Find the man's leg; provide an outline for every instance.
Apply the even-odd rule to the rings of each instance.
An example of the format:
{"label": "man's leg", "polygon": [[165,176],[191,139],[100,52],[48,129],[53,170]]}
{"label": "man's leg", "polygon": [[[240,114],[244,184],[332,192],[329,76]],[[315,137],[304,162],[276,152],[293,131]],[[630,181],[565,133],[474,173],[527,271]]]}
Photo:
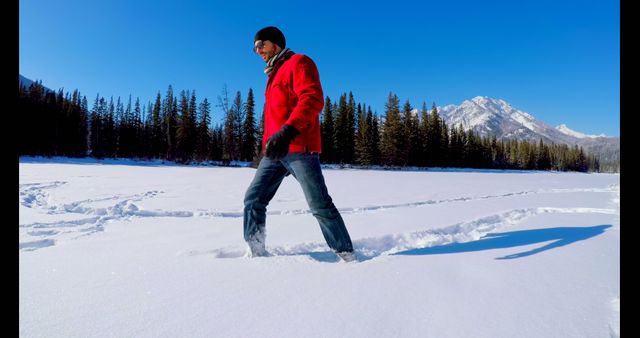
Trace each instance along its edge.
{"label": "man's leg", "polygon": [[324,237],[330,248],[337,252],[353,252],[353,247],[350,237],[343,220],[339,212],[333,203],[326,186],[321,170],[318,153],[290,153],[283,159],[283,163],[295,177],[302,187],[305,196],[313,215],[315,216],[319,223]]}
{"label": "man's leg", "polygon": [[266,223],[266,207],[275,194],[282,181],[287,174],[287,170],[280,161],[274,161],[264,156],[258,167],[253,180],[246,191],[244,201],[244,238],[247,242],[252,252],[252,255],[266,255],[265,244],[266,231],[265,227]]}

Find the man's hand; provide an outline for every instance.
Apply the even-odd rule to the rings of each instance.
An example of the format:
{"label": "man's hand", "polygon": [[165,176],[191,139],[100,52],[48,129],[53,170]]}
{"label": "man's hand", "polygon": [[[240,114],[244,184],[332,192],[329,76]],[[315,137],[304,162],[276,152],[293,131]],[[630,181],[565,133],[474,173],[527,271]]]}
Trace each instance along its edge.
{"label": "man's hand", "polygon": [[287,155],[289,149],[289,145],[292,140],[300,133],[296,128],[290,125],[284,124],[281,129],[270,137],[266,144],[266,156],[274,160],[279,160],[283,158]]}

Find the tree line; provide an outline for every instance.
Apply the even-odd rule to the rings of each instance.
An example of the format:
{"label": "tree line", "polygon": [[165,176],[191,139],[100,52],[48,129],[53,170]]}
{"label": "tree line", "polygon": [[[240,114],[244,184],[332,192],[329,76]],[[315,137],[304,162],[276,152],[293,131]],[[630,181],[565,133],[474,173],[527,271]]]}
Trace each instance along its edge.
{"label": "tree line", "polygon": [[562,144],[546,144],[541,140],[534,142],[513,139],[505,140],[494,137],[481,137],[471,130],[465,131],[461,125],[450,127],[440,116],[434,102],[430,111],[424,102],[420,110],[416,110],[407,99],[400,109],[400,101],[397,95],[390,93],[386,102],[384,116],[378,117],[372,113],[371,107],[355,102],[352,93],[343,93],[336,104],[326,97],[321,127],[322,131],[322,160],[326,163],[397,166],[481,168],[574,171],[600,171],[600,164],[598,158],[585,153],[581,147]]}
{"label": "tree line", "polygon": [[47,90],[38,81],[28,87],[20,86],[18,103],[20,132],[19,154],[35,156],[61,156],[78,157],[160,159],[183,163],[212,160],[226,161],[237,160],[252,160],[256,153],[258,132],[255,127],[253,92],[249,90],[247,102],[243,103],[239,91],[230,106],[226,89],[218,99],[218,106],[225,112],[226,120],[223,124],[211,125],[211,104],[206,97],[198,104],[195,91],[182,91],[176,95],[170,85],[163,98],[159,92],[154,101],[141,104],[139,99],[123,102],[120,98],[108,100],[98,94],[89,110],[86,97],[75,90],[72,94]]}
{"label": "tree line", "polygon": [[[18,103],[20,132],[19,155],[112,158],[160,159],[186,163],[197,161],[256,161],[260,160],[263,120],[257,123],[253,92],[250,88],[244,101],[239,90],[231,100],[225,86],[215,105],[224,114],[224,120],[214,125],[211,120],[212,106],[206,97],[198,103],[195,91],[182,91],[176,95],[170,85],[163,98],[159,92],[154,101],[141,104],[139,98],[132,102],[131,95],[125,103],[120,98],[108,100],[98,94],[90,109],[86,98],[76,90],[70,93],[48,91],[39,81],[27,87],[20,86]],[[383,116],[377,116],[367,104],[356,103],[352,92],[343,93],[336,102],[327,97],[321,114],[322,162],[334,164],[380,165],[392,167],[406,166],[550,170],[569,171],[600,171],[599,159],[583,152],[581,147],[519,140],[499,140],[495,137],[480,137],[471,130],[466,131],[460,126],[449,126],[439,115],[434,102],[430,110],[424,102],[421,109],[415,110],[408,100],[401,106],[397,95],[389,93]]]}

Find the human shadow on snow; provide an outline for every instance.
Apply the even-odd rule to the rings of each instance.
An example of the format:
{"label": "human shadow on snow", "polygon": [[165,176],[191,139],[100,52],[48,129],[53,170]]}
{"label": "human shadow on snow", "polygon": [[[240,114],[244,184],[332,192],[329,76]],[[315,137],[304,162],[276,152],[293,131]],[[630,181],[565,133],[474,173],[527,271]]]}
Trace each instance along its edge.
{"label": "human shadow on snow", "polygon": [[541,247],[530,250],[501,257],[495,259],[509,259],[520,258],[532,255],[552,249],[564,246],[600,235],[612,225],[599,225],[588,227],[562,227],[539,229],[517,231],[496,233],[490,233],[478,240],[464,243],[453,243],[444,245],[408,250],[395,253],[395,255],[423,255],[446,254],[467,252],[496,249],[509,248],[553,241]]}

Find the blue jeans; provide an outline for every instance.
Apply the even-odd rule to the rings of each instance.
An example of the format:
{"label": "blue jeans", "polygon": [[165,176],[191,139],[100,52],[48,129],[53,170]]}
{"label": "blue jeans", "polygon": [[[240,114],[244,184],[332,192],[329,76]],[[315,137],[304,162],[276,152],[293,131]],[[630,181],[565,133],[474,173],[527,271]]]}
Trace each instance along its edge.
{"label": "blue jeans", "polygon": [[266,207],[274,196],[284,177],[289,174],[293,175],[300,184],[312,213],[318,221],[323,235],[329,247],[338,252],[353,251],[351,239],[341,216],[328,193],[320,165],[319,154],[306,152],[302,153],[288,153],[283,159],[277,161],[266,157],[262,159],[258,167],[254,178],[246,192],[244,202],[244,241],[249,241],[259,233],[265,234],[266,214]]}

